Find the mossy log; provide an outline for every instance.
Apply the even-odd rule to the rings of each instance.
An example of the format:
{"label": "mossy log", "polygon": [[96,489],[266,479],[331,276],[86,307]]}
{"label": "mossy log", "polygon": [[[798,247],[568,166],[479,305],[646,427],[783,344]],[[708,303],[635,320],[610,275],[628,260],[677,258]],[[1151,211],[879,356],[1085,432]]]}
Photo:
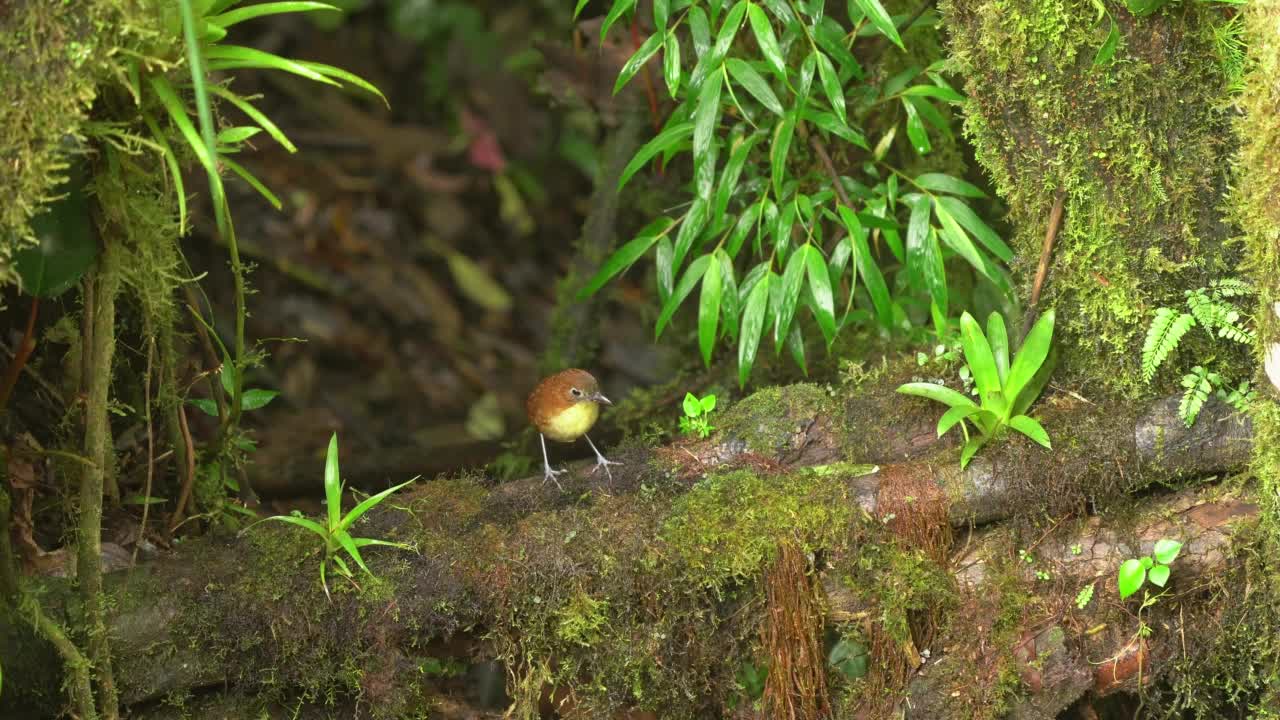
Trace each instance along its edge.
{"label": "mossy log", "polygon": [[[1120,502],[1124,491],[1180,475],[1221,473],[1248,459],[1249,426],[1221,408],[1207,409],[1194,429],[1185,429],[1165,401],[1144,413],[1097,405],[1067,395],[1046,397],[1038,411],[1058,448],[1052,455],[1014,437],[991,445],[961,474],[954,440],[910,441],[929,434],[938,408],[891,393],[895,381],[868,386],[841,400],[812,384],[766,389],[727,411],[719,437],[655,448],[619,448],[612,478],[573,471],[560,491],[536,477],[492,487],[467,479],[439,479],[365,516],[356,534],[413,543],[418,554],[366,547],[366,558],[380,579],[332,582],[332,602],[319,588],[316,538],[293,527],[258,525],[234,541],[203,538],[186,542],[171,555],[107,577],[121,700],[134,705],[213,686],[241,687],[268,697],[343,693],[374,702],[388,718],[420,709],[460,682],[439,669],[499,657],[512,675],[508,691],[522,708],[536,708],[544,687],[563,685],[591,717],[639,702],[651,709],[679,708],[663,717],[707,717],[733,690],[739,658],[749,658],[762,603],[761,576],[782,541],[829,558],[828,576],[895,593],[946,596],[945,578],[909,591],[892,584],[905,562],[915,576],[944,577],[947,525],[1060,512]],[[0,630],[0,655],[6,674],[4,703],[57,703],[56,661],[19,627]],[[40,594],[48,611],[61,619],[74,605],[63,581],[49,579]],[[1113,529],[1089,547],[1121,547],[1122,529]],[[926,532],[906,532],[905,549],[896,550],[895,527],[914,524]],[[867,577],[865,560],[874,549],[876,570],[890,575]],[[849,462],[869,457],[883,463],[878,470]],[[893,411],[865,412],[880,401]]]}

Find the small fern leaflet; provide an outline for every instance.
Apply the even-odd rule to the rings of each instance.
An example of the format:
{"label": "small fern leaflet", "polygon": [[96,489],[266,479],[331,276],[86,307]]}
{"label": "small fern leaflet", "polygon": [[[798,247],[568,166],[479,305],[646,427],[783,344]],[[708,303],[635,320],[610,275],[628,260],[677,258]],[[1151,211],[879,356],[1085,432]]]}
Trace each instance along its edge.
{"label": "small fern leaflet", "polygon": [[1191,314],[1177,312],[1171,308],[1162,307],[1157,310],[1146,336],[1142,352],[1142,369],[1144,381],[1149,383],[1161,365],[1178,345],[1184,335],[1197,322]]}

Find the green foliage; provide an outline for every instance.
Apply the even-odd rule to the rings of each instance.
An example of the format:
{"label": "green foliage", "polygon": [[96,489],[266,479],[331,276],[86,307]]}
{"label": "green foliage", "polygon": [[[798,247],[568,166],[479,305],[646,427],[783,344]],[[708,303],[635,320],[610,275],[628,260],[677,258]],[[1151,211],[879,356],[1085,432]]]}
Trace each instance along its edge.
{"label": "green foliage", "polygon": [[703,438],[708,437],[715,428],[709,424],[709,416],[716,406],[716,398],[715,394],[709,394],[699,399],[691,393],[686,393],[682,406],[684,416],[680,418],[680,429],[682,433]]}
{"label": "green foliage", "polygon": [[[854,45],[882,37],[904,50],[902,18],[891,16],[878,0],[850,1],[847,22],[818,3],[695,0],[680,4],[654,3],[655,33],[644,39],[618,75],[614,91],[622,89],[662,50],[662,77],[676,106],[659,132],[639,149],[620,175],[619,190],[656,159],[667,165],[686,154],[690,160],[689,202],[683,211],[656,219],[610,257],[579,294],[586,298],[643,257],[654,257],[661,310],[654,331],[659,337],[696,287],[698,347],[707,365],[718,345],[736,345],[740,384],[745,384],[770,327],[775,356],[786,347],[800,368],[806,368],[801,312],[811,315],[827,347],[850,324],[873,324],[886,333],[926,321],[930,303],[947,313],[949,302],[947,262],[953,257],[1007,297],[1011,287],[1003,265],[1013,258],[1010,248],[970,205],[986,194],[960,178],[938,171],[908,172],[887,162],[888,152],[904,140],[912,163],[933,150],[929,134],[954,135],[942,108],[966,101],[944,77],[943,60],[871,79],[854,54]],[[601,27],[604,34],[635,9],[635,0],[614,0]],[[837,177],[830,156],[837,155],[853,176]],[[867,138],[871,131],[882,133],[873,149]]]}
{"label": "green foliage", "polygon": [[[1254,293],[1252,286],[1241,280],[1229,278],[1214,281],[1207,287],[1186,291],[1186,311],[1180,311],[1165,307],[1158,308],[1146,334],[1142,350],[1142,372],[1144,382],[1151,383],[1160,367],[1177,348],[1188,331],[1197,325],[1204,329],[1213,342],[1225,339],[1238,344],[1251,345],[1256,339],[1256,332],[1242,322],[1242,311],[1233,304],[1234,299],[1251,297]],[[1180,380],[1184,391],[1179,407],[1179,415],[1188,427],[1193,425],[1205,401],[1215,391],[1224,401],[1241,410],[1254,394],[1247,380],[1242,380],[1233,387],[1219,373],[1209,370],[1202,364],[1197,364]]]}
{"label": "green foliage", "polygon": [[1075,604],[1078,609],[1083,610],[1091,601],[1093,597],[1095,589],[1095,585],[1091,583],[1081,588],[1075,599]]}
{"label": "green foliage", "polygon": [[[1009,345],[1005,323],[999,313],[990,314],[985,335],[971,314],[963,313],[961,320],[961,342],[966,362],[980,398],[980,405],[961,393],[934,383],[908,383],[898,387],[897,392],[935,400],[951,408],[938,420],[937,431],[939,437],[959,423],[967,439],[961,453],[961,468],[965,467],[979,449],[1009,426],[1046,448],[1051,448],[1049,436],[1038,422],[1025,414],[1046,384],[1053,365],[1049,360],[1054,323],[1054,313],[1051,308],[1035,324],[1010,364]],[[978,434],[971,436],[965,422],[974,424]]]}
{"label": "green foliage", "polygon": [[867,674],[869,659],[869,651],[864,643],[841,637],[830,649],[827,660],[828,666],[837,672],[847,680],[855,680],[863,677]]}
{"label": "green foliage", "polygon": [[1182,543],[1168,538],[1163,538],[1155,543],[1152,555],[1139,558],[1131,558],[1123,562],[1118,570],[1117,584],[1121,599],[1127,598],[1140,590],[1146,580],[1163,589],[1170,578],[1170,566],[1181,550]]}
{"label": "green foliage", "polygon": [[[245,388],[241,396],[241,410],[246,411],[257,410],[267,405],[279,394],[277,391],[254,388]],[[224,401],[229,403],[233,395],[236,371],[235,366],[225,354],[225,347],[222,367],[218,370],[219,380],[219,388],[225,393],[223,397]],[[215,417],[219,416],[219,405],[215,400],[202,398],[192,398],[187,401],[208,415]]]}
{"label": "green foliage", "polygon": [[323,543],[325,556],[320,565],[319,576],[326,595],[331,599],[326,579],[327,568],[331,562],[339,573],[354,583],[354,573],[338,551],[344,551],[369,577],[374,577],[361,556],[359,548],[373,545],[394,547],[409,550],[414,549],[410,545],[377,539],[352,537],[349,531],[355,521],[395,492],[414,482],[416,478],[394,486],[363,500],[344,516],[341,512],[342,486],[339,471],[337,434],[333,433],[328,447],[324,472],[324,484],[327,514],[324,525],[303,516],[296,511],[291,515],[271,516],[260,521],[276,520],[307,529],[320,537]]}
{"label": "green foliage", "polygon": [[98,239],[90,219],[88,199],[85,193],[85,169],[82,163],[77,163],[77,167],[68,182],[61,189],[62,197],[46,206],[41,213],[31,219],[31,228],[37,238],[38,244],[20,251],[14,256],[15,267],[22,284],[23,291],[36,297],[45,298],[55,297],[75,285],[98,257]]}

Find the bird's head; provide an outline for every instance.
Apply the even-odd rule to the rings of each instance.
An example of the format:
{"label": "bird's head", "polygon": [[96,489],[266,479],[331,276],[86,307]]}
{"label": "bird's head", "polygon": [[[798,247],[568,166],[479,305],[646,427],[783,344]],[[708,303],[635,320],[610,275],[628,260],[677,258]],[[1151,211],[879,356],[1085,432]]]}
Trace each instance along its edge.
{"label": "bird's head", "polygon": [[612,404],[610,400],[600,392],[597,380],[588,372],[576,369],[563,372],[553,378],[557,382],[552,392],[559,395],[559,400],[572,404],[585,403]]}

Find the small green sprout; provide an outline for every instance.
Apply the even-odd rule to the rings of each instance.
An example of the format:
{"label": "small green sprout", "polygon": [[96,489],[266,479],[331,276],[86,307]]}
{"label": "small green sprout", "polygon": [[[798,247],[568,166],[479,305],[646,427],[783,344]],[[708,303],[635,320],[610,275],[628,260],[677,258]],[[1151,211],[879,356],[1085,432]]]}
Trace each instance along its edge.
{"label": "small green sprout", "polygon": [[716,408],[716,398],[715,394],[709,394],[699,399],[691,393],[686,393],[683,403],[684,416],[680,418],[680,430],[687,435],[696,435],[701,438],[707,438],[715,428],[709,424],[709,414]]}
{"label": "small green sprout", "polygon": [[1075,599],[1075,603],[1078,609],[1083,610],[1092,600],[1094,593],[1095,585],[1091,583],[1081,588]]}
{"label": "small green sprout", "polygon": [[1117,578],[1118,587],[1121,599],[1127,598],[1143,587],[1144,582],[1148,580],[1156,586],[1163,588],[1168,581],[1170,574],[1170,565],[1176,558],[1182,546],[1181,542],[1167,538],[1163,538],[1156,542],[1151,556],[1127,559],[1119,568]]}
{"label": "small green sprout", "polygon": [[[259,409],[267,405],[278,395],[278,391],[254,388],[244,388],[241,395],[241,411],[251,411]],[[234,365],[225,355],[223,363],[218,372],[221,389],[225,392],[226,403],[229,405],[233,396],[236,371]],[[218,417],[218,406],[216,400],[203,398],[191,398],[186,401],[212,417]]]}
{"label": "small green sprout", "polygon": [[348,532],[354,522],[393,493],[415,481],[417,477],[366,498],[343,517],[341,511],[342,485],[339,472],[337,434],[333,433],[328,447],[324,473],[324,484],[327,508],[326,525],[304,517],[296,511],[291,515],[280,515],[268,517],[260,521],[277,520],[298,526],[316,533],[324,542],[325,557],[320,566],[320,579],[327,598],[331,599],[326,579],[327,566],[332,562],[340,574],[354,582],[354,575],[339,551],[345,551],[367,575],[376,578],[362,559],[359,548],[374,545],[394,547],[407,550],[413,550],[411,545],[376,539],[352,537]]}

